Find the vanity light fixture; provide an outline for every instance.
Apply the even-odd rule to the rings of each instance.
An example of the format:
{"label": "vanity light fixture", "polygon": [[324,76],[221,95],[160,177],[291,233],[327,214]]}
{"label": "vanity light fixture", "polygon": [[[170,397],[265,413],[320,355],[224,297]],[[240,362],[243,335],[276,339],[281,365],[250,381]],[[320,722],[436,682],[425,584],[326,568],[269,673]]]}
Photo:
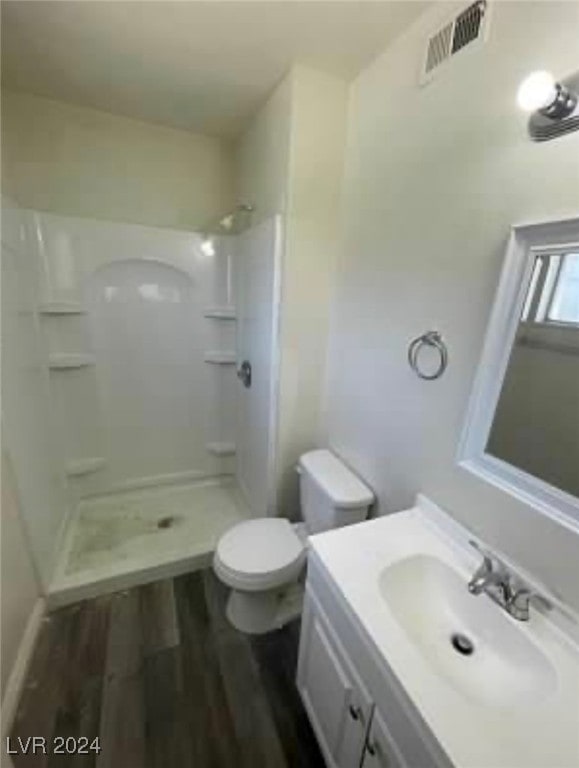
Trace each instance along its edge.
{"label": "vanity light fixture", "polygon": [[517,93],[517,103],[522,110],[531,113],[528,125],[529,134],[534,141],[545,141],[575,130],[579,129],[579,114],[577,93],[579,92],[579,74],[574,75],[558,83],[548,71],[536,71],[527,76],[521,84]]}

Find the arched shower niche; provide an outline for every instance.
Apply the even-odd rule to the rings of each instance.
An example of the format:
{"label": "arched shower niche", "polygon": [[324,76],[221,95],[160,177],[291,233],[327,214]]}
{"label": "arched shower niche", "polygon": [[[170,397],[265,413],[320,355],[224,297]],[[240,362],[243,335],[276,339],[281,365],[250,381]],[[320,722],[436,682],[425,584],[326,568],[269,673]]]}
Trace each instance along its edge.
{"label": "arched shower niche", "polygon": [[227,408],[224,402],[228,395],[224,372],[206,364],[204,360],[212,329],[204,327],[203,314],[207,300],[207,288],[196,275],[160,261],[129,259],[112,262],[98,269],[88,277],[85,288],[87,317],[95,362],[95,372],[104,437],[105,475],[110,486],[118,487],[128,483],[142,485],[170,479],[192,480],[224,472],[220,459],[207,451],[207,446],[221,437],[232,439],[234,423],[227,423]]}

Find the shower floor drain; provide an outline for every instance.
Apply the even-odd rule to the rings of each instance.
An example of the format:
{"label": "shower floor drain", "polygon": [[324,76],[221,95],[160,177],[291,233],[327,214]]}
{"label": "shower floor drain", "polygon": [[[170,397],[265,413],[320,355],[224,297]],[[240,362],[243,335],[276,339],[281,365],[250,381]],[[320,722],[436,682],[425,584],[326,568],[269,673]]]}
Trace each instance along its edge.
{"label": "shower floor drain", "polygon": [[455,633],[451,635],[450,641],[453,647],[456,651],[462,655],[469,656],[474,652],[474,645],[472,641],[465,635],[461,633]]}
{"label": "shower floor drain", "polygon": [[159,519],[156,526],[160,529],[167,529],[172,527],[175,521],[174,517],[169,516]]}

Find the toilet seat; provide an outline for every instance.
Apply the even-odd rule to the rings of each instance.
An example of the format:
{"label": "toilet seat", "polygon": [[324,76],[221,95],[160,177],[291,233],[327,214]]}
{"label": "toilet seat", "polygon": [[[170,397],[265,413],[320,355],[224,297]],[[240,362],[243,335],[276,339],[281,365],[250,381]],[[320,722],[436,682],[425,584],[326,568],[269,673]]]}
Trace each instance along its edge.
{"label": "toilet seat", "polygon": [[221,579],[234,589],[253,591],[262,591],[283,586],[298,576],[302,569],[306,559],[306,548],[286,518],[260,518],[246,521],[238,524],[223,535],[218,544],[214,557],[214,568]]}

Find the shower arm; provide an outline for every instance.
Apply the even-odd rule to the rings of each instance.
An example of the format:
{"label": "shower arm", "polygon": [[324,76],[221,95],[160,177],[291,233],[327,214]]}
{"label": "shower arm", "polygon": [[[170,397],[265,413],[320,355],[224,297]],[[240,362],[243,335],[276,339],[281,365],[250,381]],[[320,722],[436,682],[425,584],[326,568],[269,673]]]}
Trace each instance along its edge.
{"label": "shower arm", "polygon": [[[237,234],[243,227],[238,228],[237,224],[240,217],[249,217],[254,212],[255,208],[252,204],[242,203],[237,206],[220,217],[209,227],[204,231],[207,236],[214,234]],[[245,219],[242,219],[242,223],[246,223]]]}

